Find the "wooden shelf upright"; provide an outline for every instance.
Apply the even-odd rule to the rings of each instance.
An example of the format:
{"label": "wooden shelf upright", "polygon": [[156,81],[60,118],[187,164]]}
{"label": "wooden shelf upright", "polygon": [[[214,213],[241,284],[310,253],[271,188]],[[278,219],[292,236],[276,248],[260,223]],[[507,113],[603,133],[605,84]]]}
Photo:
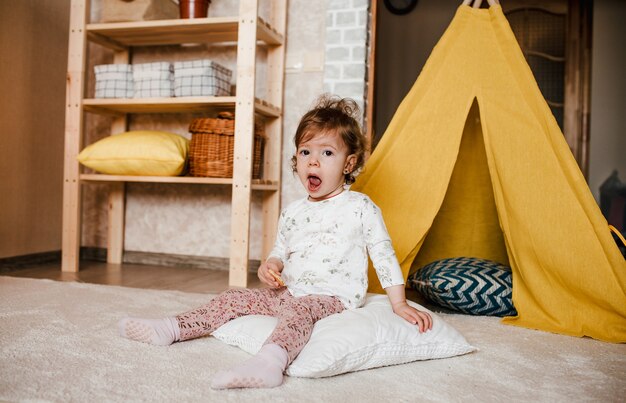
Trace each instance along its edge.
{"label": "wooden shelf upright", "polygon": [[[81,240],[81,183],[105,183],[109,186],[107,261],[111,263],[121,263],[123,258],[125,214],[125,186],[129,182],[174,183],[192,183],[202,185],[232,186],[229,280],[230,286],[246,287],[249,256],[250,218],[252,191],[262,191],[263,230],[262,258],[266,257],[271,249],[276,231],[280,208],[282,129],[282,110],[287,0],[272,0],[269,21],[265,21],[258,16],[259,0],[240,0],[238,16],[185,20],[181,19],[118,23],[89,23],[89,0],[71,0],[66,106],[63,206],[62,271],[78,272]],[[111,133],[116,134],[128,130],[128,114],[151,113],[181,113],[210,111],[217,109],[229,109],[235,112],[235,136],[233,178],[163,177],[126,176],[83,173],[76,158],[83,147],[83,117],[85,112],[114,115]],[[237,42],[236,76],[237,92],[235,96],[129,99],[85,99],[86,75],[86,52],[88,40],[112,50],[115,63],[129,63],[132,47],[197,43]],[[263,178],[252,180],[254,121],[256,115],[264,117],[267,140],[264,151]],[[257,78],[256,54],[258,46],[267,46],[267,99],[260,100],[254,90]]]}

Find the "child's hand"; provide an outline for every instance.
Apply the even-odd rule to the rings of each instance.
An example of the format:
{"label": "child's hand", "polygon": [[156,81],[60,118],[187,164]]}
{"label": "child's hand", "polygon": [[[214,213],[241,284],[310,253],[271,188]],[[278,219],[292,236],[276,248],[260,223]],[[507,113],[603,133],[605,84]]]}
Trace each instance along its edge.
{"label": "child's hand", "polygon": [[424,332],[430,330],[432,327],[432,318],[429,313],[418,310],[412,307],[405,301],[402,301],[392,305],[394,313],[400,316],[409,322],[418,325],[420,332]]}
{"label": "child's hand", "polygon": [[412,307],[406,302],[404,283],[399,285],[391,286],[384,289],[389,297],[392,306],[393,312],[413,324],[417,324],[421,333],[429,330],[432,328],[432,318],[427,312],[423,312]]}
{"label": "child's hand", "polygon": [[282,273],[283,266],[282,262],[276,259],[270,258],[265,262],[261,264],[258,270],[258,276],[261,281],[272,288],[279,288],[285,286],[280,276],[281,271]]}

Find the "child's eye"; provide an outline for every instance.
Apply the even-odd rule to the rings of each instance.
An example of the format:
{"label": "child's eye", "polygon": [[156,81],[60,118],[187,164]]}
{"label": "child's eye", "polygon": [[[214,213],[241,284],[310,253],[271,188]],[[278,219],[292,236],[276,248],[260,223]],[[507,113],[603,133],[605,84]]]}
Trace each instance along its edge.
{"label": "child's eye", "polygon": [[325,150],[324,152],[323,150],[323,155],[326,156],[332,156],[333,154],[333,152],[329,150]]}
{"label": "child's eye", "polygon": [[299,154],[303,156],[308,156],[310,152],[309,151],[309,150],[304,149],[299,151]]}

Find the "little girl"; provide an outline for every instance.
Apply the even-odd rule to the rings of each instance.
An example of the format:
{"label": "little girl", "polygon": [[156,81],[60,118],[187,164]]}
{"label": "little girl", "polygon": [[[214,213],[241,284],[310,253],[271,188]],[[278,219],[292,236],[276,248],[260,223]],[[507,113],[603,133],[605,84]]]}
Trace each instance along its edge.
{"label": "little girl", "polygon": [[172,317],[157,319],[124,318],[119,323],[120,334],[129,339],[159,345],[165,345],[208,335],[227,322],[240,316],[258,314],[278,317],[278,324],[257,355],[229,371],[218,372],[211,384],[214,389],[256,387],[274,387],[282,384],[284,371],[297,356],[309,339],[315,323],[327,316],[363,306],[368,286],[368,253],[380,281],[390,300],[393,312],[418,327],[421,333],[433,327],[430,314],[415,309],[408,305],[405,298],[404,280],[379,209],[366,195],[348,190],[345,186],[354,183],[354,175],[364,164],[365,139],[355,118],[358,108],[353,100],[324,96],[313,109],[303,116],[295,134],[296,155],[292,159],[292,167],[308,193],[308,197],[291,203],[281,214],[276,242],[270,256],[258,269],[258,277],[269,288],[228,290],[197,309]]}

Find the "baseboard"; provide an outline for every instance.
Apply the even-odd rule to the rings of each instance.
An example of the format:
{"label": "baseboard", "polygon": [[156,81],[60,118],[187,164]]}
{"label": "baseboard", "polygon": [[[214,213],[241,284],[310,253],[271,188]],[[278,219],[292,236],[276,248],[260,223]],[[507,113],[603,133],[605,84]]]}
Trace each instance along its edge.
{"label": "baseboard", "polygon": [[6,272],[14,270],[47,264],[53,264],[61,261],[61,250],[57,251],[53,251],[30,254],[5,258],[0,258],[0,273]]}
{"label": "baseboard", "polygon": [[[147,264],[159,266],[170,266],[188,268],[198,268],[214,270],[229,270],[229,258],[217,257],[211,257],[184,255],[155,253],[149,252],[125,251],[123,257],[123,263],[143,264]],[[249,260],[249,271],[255,272],[260,264],[260,260]]]}
{"label": "baseboard", "polygon": [[[122,263],[162,266],[170,267],[197,268],[212,270],[222,270],[227,271],[229,268],[229,259],[221,257],[212,257],[162,253],[133,251],[123,251]],[[92,260],[106,262],[107,256],[107,248],[85,247],[81,247],[81,259]],[[260,264],[260,260],[249,260],[249,271],[255,272]]]}
{"label": "baseboard", "polygon": [[95,261],[106,262],[107,258],[107,248],[91,247],[80,247],[80,260],[88,260]]}
{"label": "baseboard", "polygon": [[[210,257],[186,255],[131,251],[124,251],[122,259],[123,263],[188,268],[198,268],[212,270],[222,270],[227,271],[229,268],[229,259],[221,257]],[[32,254],[0,259],[0,273],[13,270],[46,264],[55,263],[60,263],[61,259],[61,251],[54,251],[50,252]],[[80,256],[81,260],[88,260],[106,262],[107,256],[107,249],[96,247],[80,247]],[[249,271],[255,272],[260,264],[260,260],[249,260]]]}

